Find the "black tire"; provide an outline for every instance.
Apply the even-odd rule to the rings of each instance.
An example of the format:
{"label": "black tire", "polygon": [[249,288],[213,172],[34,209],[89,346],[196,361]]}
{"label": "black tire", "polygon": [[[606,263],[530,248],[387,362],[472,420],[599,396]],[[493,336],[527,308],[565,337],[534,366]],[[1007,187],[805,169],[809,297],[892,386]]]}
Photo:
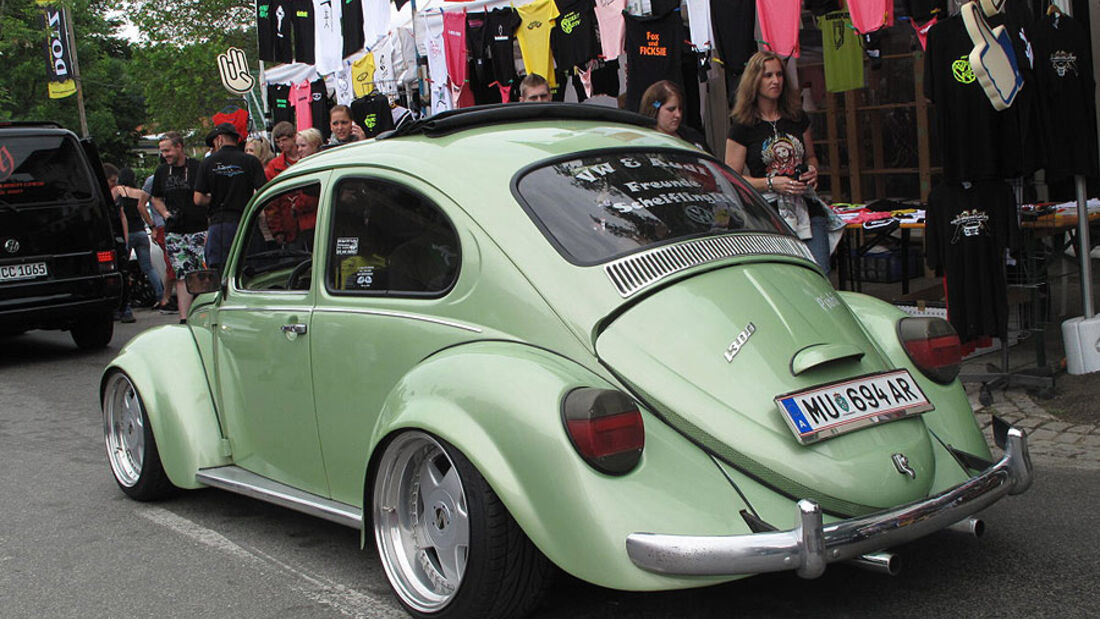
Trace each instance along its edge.
{"label": "black tire", "polygon": [[155,501],[169,496],[177,490],[168,478],[160,460],[155,438],[142,398],[128,376],[120,370],[113,370],[106,380],[103,398],[104,436],[108,460],[115,481],[126,495],[138,501]]}
{"label": "black tire", "polygon": [[[556,568],[530,541],[481,474],[459,450],[445,441],[422,432],[410,431],[398,435],[386,444],[372,481],[372,510],[376,544],[383,566],[397,599],[411,615],[424,619],[457,619],[461,618],[498,619],[523,617],[538,607],[552,583]],[[394,560],[395,552],[402,552],[402,534],[394,529],[402,523],[401,507],[393,508],[386,503],[395,497],[407,495],[409,488],[402,482],[416,466],[401,458],[411,450],[435,454],[425,459],[445,459],[457,471],[462,495],[465,500],[468,541],[464,570],[454,592],[439,594],[442,599],[432,602],[410,590],[410,578],[417,585],[431,587],[415,559],[406,561]],[[430,516],[428,502],[422,494],[414,501],[404,500],[404,507],[419,505],[423,516]],[[409,531],[412,537],[422,541],[426,538]],[[422,544],[432,550],[431,543]]]}
{"label": "black tire", "polygon": [[108,312],[103,312],[82,317],[71,329],[71,336],[78,347],[85,350],[100,349],[106,347],[113,337],[114,321],[112,314]]}
{"label": "black tire", "polygon": [[153,287],[147,276],[141,270],[136,260],[129,262],[127,275],[130,285],[130,303],[132,307],[148,308],[160,300],[155,294]]}

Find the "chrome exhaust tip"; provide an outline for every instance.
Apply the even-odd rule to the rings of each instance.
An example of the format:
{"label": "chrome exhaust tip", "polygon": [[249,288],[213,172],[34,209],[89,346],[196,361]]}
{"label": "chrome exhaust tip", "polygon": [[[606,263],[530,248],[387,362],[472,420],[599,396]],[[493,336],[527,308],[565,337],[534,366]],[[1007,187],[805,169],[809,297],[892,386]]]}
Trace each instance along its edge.
{"label": "chrome exhaust tip", "polygon": [[980,538],[984,535],[985,529],[985,525],[982,519],[973,517],[969,517],[945,528],[948,530],[969,535],[975,538]]}
{"label": "chrome exhaust tip", "polygon": [[878,573],[895,576],[901,571],[901,560],[897,555],[887,552],[875,552],[861,555],[846,562],[859,568]]}

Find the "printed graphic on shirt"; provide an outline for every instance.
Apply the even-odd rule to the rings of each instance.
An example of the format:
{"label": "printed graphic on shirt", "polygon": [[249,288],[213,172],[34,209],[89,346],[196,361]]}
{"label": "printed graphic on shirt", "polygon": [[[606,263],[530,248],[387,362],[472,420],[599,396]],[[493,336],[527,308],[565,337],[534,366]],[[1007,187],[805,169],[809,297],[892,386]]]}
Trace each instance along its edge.
{"label": "printed graphic on shirt", "polygon": [[967,84],[974,82],[976,77],[968,57],[964,55],[952,63],[952,72],[954,79],[960,83]]}
{"label": "printed graphic on shirt", "polygon": [[951,224],[955,226],[955,231],[951,243],[954,244],[966,237],[975,237],[988,234],[987,222],[989,221],[989,217],[985,212],[978,209],[963,210],[951,220]]}
{"label": "printed graphic on shirt", "polygon": [[1077,63],[1077,58],[1074,54],[1060,50],[1052,53],[1050,57],[1051,66],[1059,77],[1064,79],[1071,70],[1074,76],[1078,76]]}
{"label": "printed graphic on shirt", "polygon": [[774,175],[787,176],[794,175],[804,156],[804,149],[801,140],[787,133],[777,134],[764,140],[761,147],[762,158],[769,176]]}

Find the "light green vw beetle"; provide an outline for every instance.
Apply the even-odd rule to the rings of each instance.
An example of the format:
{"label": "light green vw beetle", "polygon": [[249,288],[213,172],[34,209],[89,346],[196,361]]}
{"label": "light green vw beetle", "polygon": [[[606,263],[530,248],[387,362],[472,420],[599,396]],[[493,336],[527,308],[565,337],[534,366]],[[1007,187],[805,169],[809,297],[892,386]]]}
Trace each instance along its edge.
{"label": "light green vw beetle", "polygon": [[190,278],[200,293],[185,325],[160,326],[133,339],[105,371],[101,389],[108,460],[122,491],[138,500],[156,499],[177,488],[219,487],[361,529],[373,539],[395,595],[411,614],[424,617],[501,617],[522,615],[536,606],[555,567],[599,586],[638,591],[696,587],[763,572],[790,570],[811,579],[839,560],[892,571],[890,547],[944,528],[981,528],[972,514],[1031,483],[1025,436],[1017,428],[997,428],[1005,455],[994,462],[957,379],[959,348],[952,329],[942,320],[909,318],[889,304],[832,288],[800,241],[739,177],[710,157],[648,128],[643,117],[599,107],[531,103],[446,113],[370,142],[335,149],[300,161],[259,193],[246,210],[221,282],[205,271]]}

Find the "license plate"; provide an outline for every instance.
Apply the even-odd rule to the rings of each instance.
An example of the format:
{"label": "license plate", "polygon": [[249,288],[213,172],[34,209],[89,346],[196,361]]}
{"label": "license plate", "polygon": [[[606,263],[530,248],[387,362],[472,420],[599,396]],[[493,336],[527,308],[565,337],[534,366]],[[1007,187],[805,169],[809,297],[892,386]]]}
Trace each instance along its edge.
{"label": "license plate", "polygon": [[922,413],[934,408],[908,371],[903,369],[820,386],[774,398],[783,417],[800,443],[809,444],[871,425],[887,422]]}
{"label": "license plate", "polygon": [[36,263],[29,263],[0,266],[0,282],[31,279],[43,277],[48,274],[46,262],[38,262]]}

